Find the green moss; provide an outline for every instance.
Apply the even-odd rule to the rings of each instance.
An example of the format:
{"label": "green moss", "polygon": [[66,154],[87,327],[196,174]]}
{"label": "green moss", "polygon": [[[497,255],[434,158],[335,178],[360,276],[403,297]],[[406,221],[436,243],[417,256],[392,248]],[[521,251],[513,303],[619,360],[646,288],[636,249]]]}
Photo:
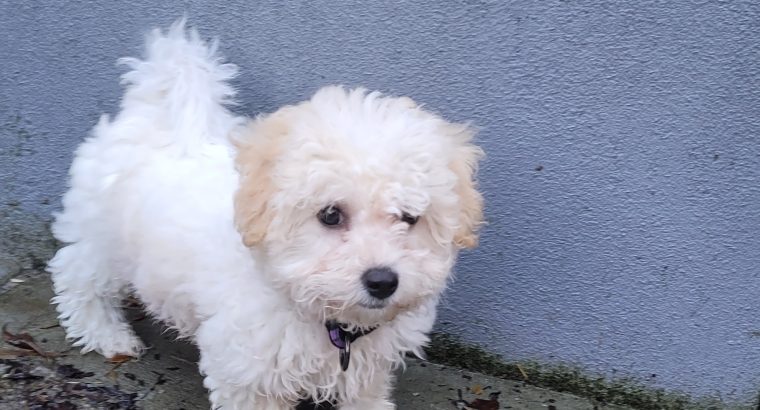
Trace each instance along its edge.
{"label": "green moss", "polygon": [[561,392],[565,392],[589,398],[600,403],[618,404],[644,410],[695,410],[699,409],[706,410],[725,408],[716,400],[707,400],[696,402],[684,395],[644,386],[634,380],[626,379],[610,380],[600,377],[589,376],[581,370],[567,366],[545,366],[532,362],[509,363],[498,356],[462,342],[444,334],[433,334],[431,346],[427,349],[428,359],[433,362],[459,367],[507,379],[522,380],[529,384]]}

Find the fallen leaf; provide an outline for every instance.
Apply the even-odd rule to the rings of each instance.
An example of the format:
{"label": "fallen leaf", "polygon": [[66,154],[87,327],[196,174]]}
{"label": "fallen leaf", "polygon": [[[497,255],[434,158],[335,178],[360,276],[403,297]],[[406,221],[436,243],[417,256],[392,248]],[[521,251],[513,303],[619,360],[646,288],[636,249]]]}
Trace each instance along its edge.
{"label": "fallen leaf", "polygon": [[12,359],[20,357],[33,356],[38,354],[35,351],[15,349],[0,349],[0,359]]}
{"label": "fallen leaf", "polygon": [[119,364],[115,364],[113,368],[108,371],[105,375],[113,384],[117,384],[118,380],[118,374],[115,370],[121,365]]}
{"label": "fallen leaf", "polygon": [[2,328],[2,337],[5,342],[15,347],[33,351],[40,356],[47,358],[52,358],[60,356],[60,354],[49,352],[47,352],[37,345],[33,337],[25,332],[14,334],[7,329],[8,325],[6,323]]}
{"label": "fallen leaf", "polygon": [[112,368],[104,375],[108,378],[116,385],[118,378],[118,374],[116,371],[123,363],[129,362],[132,358],[131,356],[122,354],[118,354],[107,359],[107,363],[113,364]]}
{"label": "fallen leaf", "polygon": [[473,394],[478,395],[482,394],[484,392],[484,388],[480,385],[476,384],[470,390]]}
{"label": "fallen leaf", "polygon": [[495,392],[490,394],[488,400],[480,399],[476,399],[473,401],[468,403],[468,402],[462,399],[462,394],[460,389],[458,392],[459,400],[451,401],[458,409],[465,410],[497,410],[501,407],[498,398],[501,392]]}
{"label": "fallen leaf", "polygon": [[469,403],[468,407],[474,410],[499,410],[499,402],[496,400],[489,400],[477,399]]}
{"label": "fallen leaf", "polygon": [[7,330],[8,324],[4,324],[2,328],[2,333],[4,341],[10,344],[25,342],[35,342],[32,336],[25,332],[21,333],[15,334]]}
{"label": "fallen leaf", "polygon": [[127,362],[131,360],[132,356],[127,355],[123,354],[117,354],[107,359],[108,364],[109,363],[116,364],[122,364]]}

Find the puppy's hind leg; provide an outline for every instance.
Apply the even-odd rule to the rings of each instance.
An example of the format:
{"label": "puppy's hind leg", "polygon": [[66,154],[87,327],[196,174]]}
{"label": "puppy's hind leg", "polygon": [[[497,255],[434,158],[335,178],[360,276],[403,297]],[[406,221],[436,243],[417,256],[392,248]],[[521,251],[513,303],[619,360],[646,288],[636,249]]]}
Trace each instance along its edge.
{"label": "puppy's hind leg", "polygon": [[82,346],[82,352],[95,351],[107,357],[122,355],[138,356],[144,347],[125,319],[119,306],[123,293],[124,283],[108,271],[107,264],[102,262],[103,255],[96,247],[83,241],[71,244],[59,250],[48,266],[48,270],[52,275],[56,295],[53,300],[59,313],[60,324],[66,329],[67,338],[75,340],[73,346]]}

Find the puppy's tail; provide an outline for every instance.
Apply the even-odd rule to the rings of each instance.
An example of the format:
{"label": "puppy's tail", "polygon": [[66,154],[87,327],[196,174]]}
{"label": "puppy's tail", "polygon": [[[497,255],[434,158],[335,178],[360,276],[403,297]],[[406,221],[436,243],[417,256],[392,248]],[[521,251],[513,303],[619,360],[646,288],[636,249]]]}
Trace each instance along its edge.
{"label": "puppy's tail", "polygon": [[127,88],[122,104],[122,118],[139,118],[150,121],[150,127],[169,140],[160,142],[180,145],[185,151],[191,151],[207,142],[225,140],[229,132],[239,121],[225,107],[233,103],[234,90],[227,82],[237,74],[237,66],[223,62],[222,57],[217,54],[217,40],[207,45],[194,29],[186,30],[186,20],[182,18],[173,24],[166,34],[160,29],[153,30],[147,37],[144,59],[124,58],[118,61],[132,69],[121,77]]}

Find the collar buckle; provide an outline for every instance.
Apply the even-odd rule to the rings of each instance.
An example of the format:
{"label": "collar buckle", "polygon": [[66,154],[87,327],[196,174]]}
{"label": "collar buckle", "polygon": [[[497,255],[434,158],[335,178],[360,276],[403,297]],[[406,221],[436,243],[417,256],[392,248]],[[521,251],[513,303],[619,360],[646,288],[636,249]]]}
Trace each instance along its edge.
{"label": "collar buckle", "polygon": [[370,328],[366,330],[362,329],[351,331],[346,331],[344,325],[335,321],[329,321],[325,323],[331,343],[339,350],[339,358],[341,367],[343,371],[347,371],[350,361],[350,357],[351,343],[360,337],[368,334],[375,330],[377,327]]}

